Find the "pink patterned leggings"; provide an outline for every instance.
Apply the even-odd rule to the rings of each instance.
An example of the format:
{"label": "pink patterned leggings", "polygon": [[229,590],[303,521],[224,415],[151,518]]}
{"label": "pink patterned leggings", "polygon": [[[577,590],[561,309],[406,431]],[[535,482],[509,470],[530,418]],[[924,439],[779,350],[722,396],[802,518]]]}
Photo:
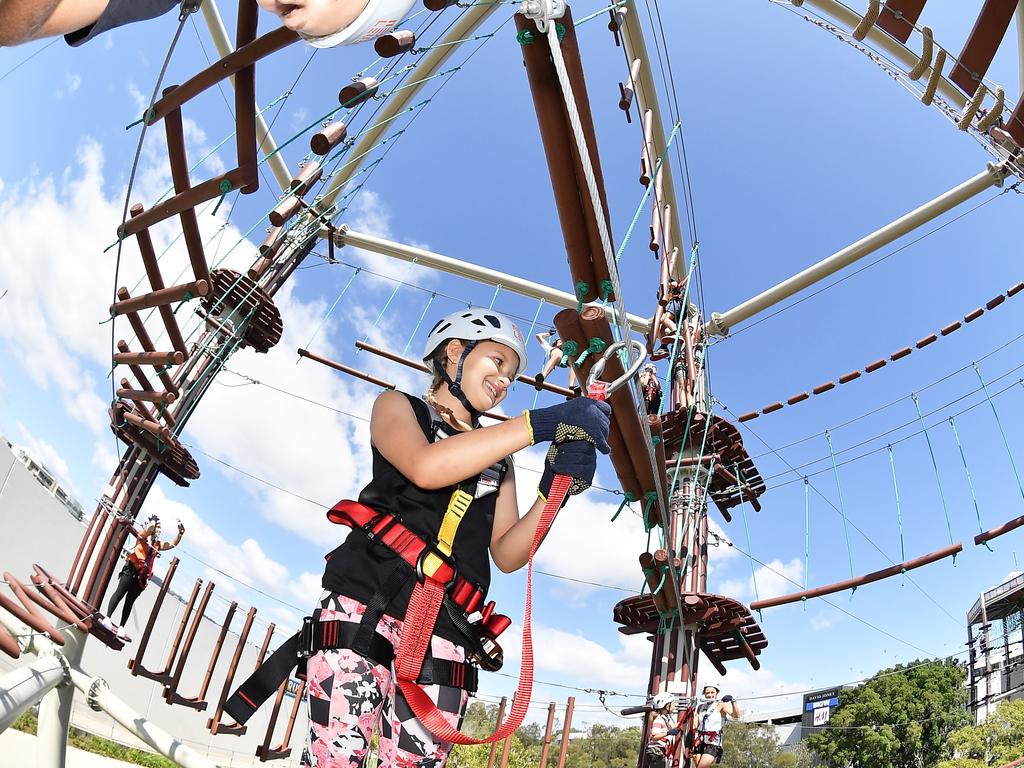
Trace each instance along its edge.
{"label": "pink patterned leggings", "polygon": [[[452,744],[439,741],[416,719],[394,678],[393,669],[381,666],[346,648],[319,652],[308,660],[310,748],[305,766],[312,768],[362,768],[367,760],[372,733],[377,732],[379,765],[401,768],[444,768]],[[320,620],[338,620],[359,623],[366,609],[365,605],[337,593],[325,592],[321,599]],[[468,701],[468,692],[457,688],[434,685],[424,688],[451,724],[458,727]],[[430,650],[435,658],[457,661],[465,661],[465,651],[451,642],[434,636]],[[397,648],[402,628],[402,620],[383,615],[376,630]]]}

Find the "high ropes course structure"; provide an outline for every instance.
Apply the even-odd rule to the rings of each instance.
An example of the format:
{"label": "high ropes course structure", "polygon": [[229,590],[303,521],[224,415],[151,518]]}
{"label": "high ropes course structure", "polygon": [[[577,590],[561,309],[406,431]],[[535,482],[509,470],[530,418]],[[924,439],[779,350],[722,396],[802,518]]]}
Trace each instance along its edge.
{"label": "high ropes course structure", "polygon": [[[124,643],[101,622],[102,600],[158,476],[183,487],[200,476],[200,466],[183,437],[198,404],[234,353],[246,347],[265,354],[281,341],[285,321],[274,298],[312,255],[335,263],[346,246],[463,278],[520,296],[560,309],[551,321],[580,383],[598,366],[609,381],[636,367],[643,353],[666,363],[661,406],[649,410],[638,380],[612,393],[611,460],[625,504],[637,503],[649,538],[638,564],[649,589],[618,602],[611,616],[623,634],[645,634],[653,641],[648,692],[679,695],[683,730],[690,728],[700,655],[723,676],[732,661],[758,668],[768,642],[754,613],[892,578],[962,552],[961,542],[910,556],[872,573],[853,572],[845,580],[745,603],[708,591],[708,552],[722,538],[709,528],[709,500],[727,522],[747,504],[757,510],[768,485],[744,445],[739,424],[822,396],[918,352],[988,314],[1022,290],[1021,282],[908,345],[817,386],[730,418],[717,414],[706,363],[709,347],[737,327],[983,193],[1023,177],[1024,103],[985,76],[1015,17],[1022,28],[1024,12],[1016,0],[986,0],[960,52],[946,49],[925,22],[926,0],[864,0],[853,8],[833,0],[796,0],[780,4],[855,49],[986,149],[992,160],[976,175],[826,258],[732,308],[706,313],[696,294],[699,254],[675,97],[664,103],[645,33],[645,3],[621,0],[577,22],[564,0],[458,3],[453,0],[425,0],[427,19],[377,40],[377,61],[346,81],[324,116],[307,128],[309,152],[299,166],[284,161],[297,137],[278,145],[256,104],[256,75],[261,63],[300,39],[283,27],[258,37],[256,0],[240,0],[233,40],[225,28],[215,0],[204,0],[199,8],[220,58],[180,84],[157,88],[140,130],[163,131],[173,182],[170,194],[147,205],[133,202],[117,232],[118,255],[129,240],[136,244],[149,285],[131,291],[119,285],[109,313],[117,321],[110,426],[125,449],[71,563],[38,564],[25,582],[5,571],[11,594],[0,594],[0,650],[28,662],[0,680],[0,731],[39,701],[39,765],[63,765],[72,701],[77,692],[166,757],[183,766],[213,766],[213,762],[132,710],[101,680],[80,669],[83,646],[89,636],[118,653]],[[540,130],[571,280],[558,288],[357,230],[345,216],[355,194],[408,126],[395,131],[396,120],[423,108],[426,83],[452,75],[458,50],[499,34],[517,38]],[[206,723],[211,735],[228,739],[247,729],[225,718],[224,706],[249,643],[257,608],[249,608],[222,682],[213,681],[238,604],[231,603],[210,657],[195,661],[190,653],[215,585],[196,580],[163,665],[145,658],[179,562],[171,562],[134,657],[128,662],[132,674],[161,686],[167,703],[213,713]],[[629,228],[616,244],[576,24],[599,16],[608,18],[608,44],[623,50],[618,106],[636,130],[642,192]],[[201,234],[197,214],[221,205],[229,193],[249,194],[274,183],[280,188],[258,256],[244,272],[224,268]],[[229,80],[234,91],[234,166],[203,180],[194,179],[202,163],[186,153],[184,120],[198,95]],[[660,262],[660,279],[646,293],[625,300],[618,263],[630,242],[641,242]],[[274,737],[286,689],[281,685],[258,757],[266,762],[288,757],[303,690],[298,690],[280,741]],[[176,277],[164,271],[150,229],[172,221],[187,249],[189,269]],[[325,357],[310,345],[297,351],[307,366],[315,362],[382,388],[396,386],[381,377]],[[419,361],[363,339],[356,348],[410,369],[427,370]],[[522,375],[522,383],[559,397],[576,397],[578,391]],[[1024,524],[1022,515],[976,535],[979,546]],[[828,434],[828,471],[835,477],[842,509],[841,458]],[[181,690],[187,669],[206,663],[201,685],[193,696]],[[974,365],[984,395],[998,421],[991,381]],[[273,649],[272,623],[254,656],[257,664]],[[426,31],[440,13],[447,29],[426,45]],[[686,739],[678,740],[671,764],[687,765]],[[914,395],[921,431],[932,451],[932,432]],[[555,706],[551,705],[542,766],[546,764]],[[374,112],[358,132],[352,123],[372,107]],[[563,766],[568,742],[564,738],[557,765]],[[562,729],[569,734],[571,698]],[[891,478],[900,505],[895,462]]]}

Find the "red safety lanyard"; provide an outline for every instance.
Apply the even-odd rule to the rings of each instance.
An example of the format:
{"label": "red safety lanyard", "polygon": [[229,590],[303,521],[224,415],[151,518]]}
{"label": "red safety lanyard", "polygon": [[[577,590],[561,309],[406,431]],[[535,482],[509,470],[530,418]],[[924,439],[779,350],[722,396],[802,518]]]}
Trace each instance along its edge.
{"label": "red safety lanyard", "polygon": [[554,479],[535,532],[529,556],[523,624],[521,668],[518,685],[508,717],[491,736],[483,738],[473,738],[463,733],[449,723],[442,712],[416,681],[429,646],[438,614],[445,595],[446,585],[428,577],[416,583],[410,599],[403,624],[402,634],[396,654],[397,681],[414,714],[435,737],[455,744],[470,745],[496,742],[506,738],[519,728],[526,716],[532,691],[534,666],[531,623],[532,607],[532,569],[534,556],[565,499],[572,479],[565,475],[557,475]]}

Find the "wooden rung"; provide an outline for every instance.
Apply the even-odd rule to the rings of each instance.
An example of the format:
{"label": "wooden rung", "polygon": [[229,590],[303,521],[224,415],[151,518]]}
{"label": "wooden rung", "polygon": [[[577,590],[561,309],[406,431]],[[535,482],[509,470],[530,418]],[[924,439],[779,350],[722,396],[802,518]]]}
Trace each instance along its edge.
{"label": "wooden rung", "polygon": [[123,387],[117,390],[117,396],[125,399],[156,403],[167,405],[173,403],[177,398],[176,394],[172,392],[161,392],[138,390]]}
{"label": "wooden rung", "polygon": [[362,77],[345,86],[340,90],[338,98],[341,105],[345,107],[352,107],[367,100],[375,95],[378,89],[378,81],[372,77]]}
{"label": "wooden rung", "polygon": [[340,121],[336,121],[329,124],[323,128],[311,138],[310,145],[312,151],[317,154],[321,155],[325,155],[334,147],[345,140],[347,137],[347,127],[345,123]]}
{"label": "wooden rung", "polygon": [[190,188],[185,193],[177,194],[147,210],[136,219],[130,219],[118,229],[118,234],[121,238],[136,234],[144,229],[171,217],[191,210],[193,215],[195,207],[209,200],[214,199],[223,194],[225,188],[238,189],[244,174],[237,168]]}
{"label": "wooden rung", "polygon": [[203,279],[197,281],[167,288],[115,303],[110,306],[110,313],[115,316],[170,304],[175,302],[208,295],[209,283]]}
{"label": "wooden rung", "polygon": [[290,190],[298,196],[302,196],[308,193],[312,187],[322,176],[323,168],[319,162],[315,161],[310,161],[304,166],[296,177],[291,180],[290,185]]}
{"label": "wooden rung", "polygon": [[[116,353],[113,360],[117,364],[124,364],[128,365],[131,371],[143,389],[154,389],[145,374],[139,366],[127,360],[118,360],[118,356]],[[124,356],[141,353],[132,353],[125,340],[122,339],[117,341],[117,348],[121,356]]]}
{"label": "wooden rung", "polygon": [[[156,351],[153,343],[137,311],[129,311],[124,313],[127,317],[139,343],[146,352]],[[182,352],[187,357],[187,351],[182,337],[175,321],[169,326],[165,320],[168,336],[175,350]],[[173,383],[169,375],[164,372],[158,371],[158,375],[167,390],[172,391],[177,391],[177,387]],[[132,299],[126,287],[120,287],[117,292],[118,302],[125,302]],[[173,321],[173,312],[170,317]]]}
{"label": "wooden rung", "polygon": [[124,409],[121,414],[126,421],[134,426],[143,429],[157,437],[167,442],[173,440],[173,435],[169,428],[154,421],[142,417],[131,411]]}
{"label": "wooden rung", "polygon": [[281,243],[284,230],[279,226],[271,226],[264,241],[259,247],[259,254],[264,257],[270,255],[277,250]]}
{"label": "wooden rung", "polygon": [[907,42],[927,0],[886,0],[876,25],[892,37],[902,43]]}
{"label": "wooden rung", "polygon": [[[133,404],[139,413],[145,418],[156,423],[157,419],[150,409],[149,405],[145,402],[140,400],[132,400]],[[131,391],[132,387],[128,379],[122,378],[120,382],[122,390]]]}
{"label": "wooden rung", "polygon": [[653,111],[649,109],[644,113],[643,120],[643,127],[644,141],[641,154],[641,172],[639,178],[640,184],[646,187],[650,184],[656,162],[653,138]]}
{"label": "wooden rung", "polygon": [[1015,11],[1017,0],[986,0],[979,16],[966,43],[949,75],[949,79],[969,96],[973,96],[985,76],[1006,33]]}
{"label": "wooden rung", "polygon": [[118,352],[113,357],[114,362],[118,364],[135,365],[165,366],[170,365],[181,365],[184,361],[184,355],[179,351],[161,352]]}
{"label": "wooden rung", "polygon": [[411,30],[398,30],[377,38],[374,44],[375,53],[382,58],[392,58],[411,50],[415,46],[416,40],[415,33]]}
{"label": "wooden rung", "polygon": [[641,59],[636,57],[631,64],[629,76],[625,82],[619,84],[620,93],[619,108],[626,113],[627,122],[631,122],[630,109],[634,99],[634,84],[638,81],[641,65]]}
{"label": "wooden rung", "polygon": [[269,220],[273,226],[278,227],[282,226],[297,213],[301,204],[301,198],[296,195],[288,194],[269,215]]}

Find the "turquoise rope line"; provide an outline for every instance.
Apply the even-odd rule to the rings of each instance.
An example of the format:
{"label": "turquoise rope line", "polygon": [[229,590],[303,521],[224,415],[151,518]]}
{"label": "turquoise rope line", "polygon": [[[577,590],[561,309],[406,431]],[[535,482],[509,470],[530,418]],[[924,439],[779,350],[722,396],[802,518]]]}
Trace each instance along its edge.
{"label": "turquoise rope line", "polygon": [[639,220],[648,199],[653,191],[655,181],[671,146],[681,126],[681,122],[677,122],[674,126],[672,131],[666,143],[665,149],[660,156],[650,180],[646,187],[640,203],[637,209],[615,256],[615,263],[619,261]]}
{"label": "turquoise rope line", "polygon": [[431,292],[430,296],[419,317],[413,330],[403,348],[402,355],[406,355],[412,342],[418,333],[420,327],[429,309],[437,295],[437,292]]}
{"label": "turquoise rope line", "polygon": [[488,305],[488,309],[493,309],[493,308],[502,286],[499,282],[496,286],[490,301]]}
{"label": "turquoise rope line", "polygon": [[901,562],[906,562],[902,521],[902,515],[901,500],[898,486],[896,470],[894,460],[894,454],[892,444],[887,446],[891,469],[897,515],[898,527],[901,550]]}
{"label": "turquoise rope line", "polygon": [[617,2],[600,10],[586,16],[574,22],[574,26],[579,26],[584,23],[598,17],[603,15],[609,11],[614,10],[628,4],[632,0],[620,0]]}
{"label": "turquoise rope line", "polygon": [[[379,324],[390,307],[398,292],[406,283],[404,279],[397,282],[395,287],[371,326],[370,331],[379,326]],[[418,262],[418,259],[413,259],[410,263],[407,272],[413,268]],[[364,342],[368,341],[369,337],[369,330],[363,337]],[[357,355],[363,350],[357,349],[356,353]]]}
{"label": "turquoise rope line", "polygon": [[844,532],[847,548],[851,577],[854,577],[854,567],[852,557],[852,550],[849,537],[847,516],[845,510],[845,503],[842,488],[831,437],[831,430],[826,430],[825,435],[828,445],[840,502],[840,512],[843,520]]}
{"label": "turquoise rope line", "polygon": [[[984,532],[984,528],[981,521],[979,504],[978,503],[973,482],[966,459],[965,453],[961,443],[955,423],[954,417],[950,415],[949,420],[962,461],[973,504],[975,509],[980,532]],[[984,545],[991,550],[987,541]]]}
{"label": "turquoise rope line", "polygon": [[925,426],[918,398],[916,393],[911,393],[911,397],[914,403],[918,417],[919,422],[923,431],[931,459],[938,489],[943,508],[950,540],[950,544],[954,543],[947,503],[933,447],[928,430]]}
{"label": "turquoise rope line", "polygon": [[[545,304],[545,299],[540,299],[536,310],[526,335],[525,340],[528,346],[530,340],[533,336],[533,332],[535,328],[542,308]],[[537,401],[541,390],[535,390],[533,402],[531,409],[536,408]],[[518,382],[514,380],[511,384],[511,388],[514,392]]]}
{"label": "turquoise rope line", "polygon": [[986,383],[981,373],[980,368],[977,363],[972,363],[983,388],[988,402],[995,418],[998,427],[1017,482],[1020,493],[1024,498],[1024,487],[1021,483],[1021,479],[1000,418],[991,397]]}
{"label": "turquoise rope line", "polygon": [[357,267],[352,274],[347,282],[326,313],[321,318],[313,333],[307,342],[304,348],[309,349],[325,323],[349,289],[358,275],[362,271],[362,267]]}
{"label": "turquoise rope line", "polygon": [[805,552],[804,575],[804,582],[803,588],[806,592],[808,588],[809,558],[810,541],[809,522],[809,479],[804,476],[805,524]]}

